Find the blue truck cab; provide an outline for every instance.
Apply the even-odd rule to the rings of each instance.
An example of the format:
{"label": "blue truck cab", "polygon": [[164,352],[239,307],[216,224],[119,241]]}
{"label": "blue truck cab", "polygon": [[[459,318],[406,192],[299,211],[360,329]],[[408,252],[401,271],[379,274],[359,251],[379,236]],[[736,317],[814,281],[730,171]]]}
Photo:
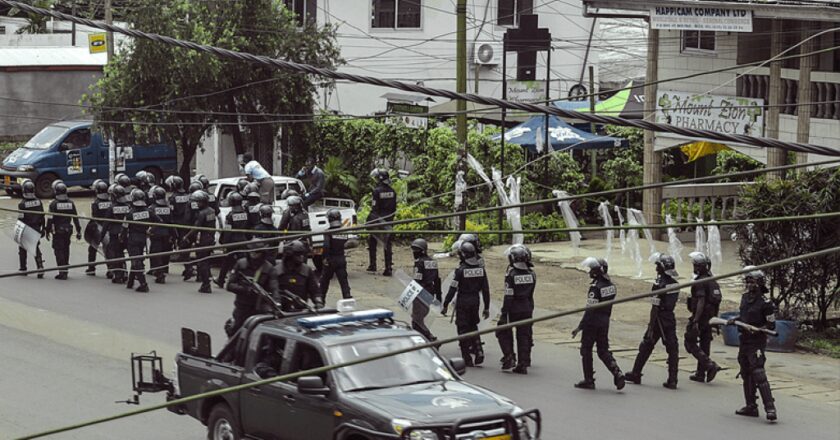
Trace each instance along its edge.
{"label": "blue truck cab", "polygon": [[[109,179],[109,142],[103,135],[92,130],[92,121],[63,121],[46,126],[22,146],[5,158],[0,169],[0,185],[11,195],[18,193],[22,182],[27,178],[35,182],[37,197],[46,198],[52,195],[52,183],[57,179],[61,179],[70,187],[75,186],[88,187],[97,179]],[[176,151],[173,146],[164,144],[124,145],[117,143],[116,170],[132,176],[138,171],[143,170],[154,174],[160,183],[165,176],[175,173],[177,165]]]}

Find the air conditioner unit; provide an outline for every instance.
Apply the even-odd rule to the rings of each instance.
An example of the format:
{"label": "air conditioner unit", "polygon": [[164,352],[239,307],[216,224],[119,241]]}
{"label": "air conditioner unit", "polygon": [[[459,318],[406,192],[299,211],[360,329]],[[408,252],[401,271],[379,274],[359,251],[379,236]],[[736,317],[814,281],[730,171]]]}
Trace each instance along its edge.
{"label": "air conditioner unit", "polygon": [[476,43],[473,48],[473,63],[479,65],[496,65],[501,64],[503,47],[502,42],[490,42],[488,43]]}

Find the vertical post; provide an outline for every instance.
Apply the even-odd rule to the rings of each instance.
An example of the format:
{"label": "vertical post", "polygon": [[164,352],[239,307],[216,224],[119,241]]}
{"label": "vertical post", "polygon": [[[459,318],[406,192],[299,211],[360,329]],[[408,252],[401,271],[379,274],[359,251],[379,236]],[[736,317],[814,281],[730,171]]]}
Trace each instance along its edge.
{"label": "vertical post", "polygon": [[[595,114],[595,106],[596,98],[594,72],[594,66],[590,65],[588,66],[590,89],[590,114]],[[593,148],[590,152],[591,177],[594,178],[597,174],[597,150]],[[596,133],[596,123],[590,123],[590,131],[594,136]]]}
{"label": "vertical post", "polygon": [[[766,137],[779,140],[780,113],[781,109],[780,105],[783,101],[782,90],[782,80],[781,75],[782,63],[779,61],[774,61],[770,63],[769,90],[769,105],[766,122]],[[781,53],[783,44],[781,32],[782,32],[782,21],[777,19],[773,19],[771,27],[771,57],[774,57]],[[786,162],[786,155],[785,151],[777,148],[767,148],[767,166],[772,167],[783,166]],[[769,179],[778,178],[782,177],[782,172],[777,171],[767,174]]]}
{"label": "vertical post", "polygon": [[[648,35],[647,61],[644,112],[646,119],[654,120],[655,118],[658,72],[659,30],[649,28]],[[644,136],[643,181],[645,185],[661,182],[661,153],[654,150],[655,136],[654,131],[646,130]],[[662,199],[662,192],[661,188],[643,190],[643,209],[647,224],[659,224]]]}
{"label": "vertical post", "polygon": [[[112,60],[114,53],[114,44],[113,39],[114,35],[112,31],[107,31],[106,36],[107,58],[108,63]],[[104,13],[105,11],[105,22],[110,25],[113,24],[112,7],[112,0],[105,0]]]}
{"label": "vertical post", "polygon": [[[812,94],[811,73],[814,67],[815,61],[815,55],[800,58],[799,82],[797,116],[797,142],[802,143],[810,143],[810,130],[812,105],[801,105],[805,103],[815,102]],[[815,50],[817,38],[806,41],[800,47],[800,53],[804,55]],[[802,26],[801,37],[803,41],[809,37],[811,33],[807,28],[807,24],[803,22]],[[796,153],[797,157],[797,163],[808,163],[808,153]]]}
{"label": "vertical post", "polygon": [[[466,13],[467,7],[466,0],[458,0],[456,10],[457,20],[456,77],[456,91],[459,93],[466,93]],[[457,139],[461,149],[459,156],[458,169],[462,171],[466,172],[467,141],[467,126],[466,101],[458,99],[457,102],[456,129]],[[459,229],[464,230],[466,226],[466,216],[462,214],[459,218]],[[466,207],[466,201],[464,201],[462,207]]]}
{"label": "vertical post", "polygon": [[[546,105],[551,105],[550,98],[550,82],[551,48],[549,47],[546,52],[546,78],[545,83],[546,91],[545,95]],[[544,154],[549,155],[553,153],[552,143],[549,130],[550,126],[550,116],[547,112],[545,115],[545,120],[544,139],[545,143],[544,147],[545,149]],[[543,178],[544,182],[547,182],[548,167],[550,158],[546,158],[544,161],[544,174]]]}
{"label": "vertical post", "polygon": [[[501,136],[500,167],[502,178],[504,179],[506,170],[505,155],[505,140],[506,128],[506,108],[502,107],[501,110]],[[507,65],[507,53],[506,44],[503,42],[502,67],[502,99],[507,100],[507,83],[506,79]],[[503,227],[503,213],[500,209],[498,212],[498,229],[501,231]],[[499,245],[503,244],[504,237],[503,233],[498,235]]]}
{"label": "vertical post", "polygon": [[[76,23],[72,21],[71,28],[71,46],[74,47],[76,46]],[[74,0],[72,6],[72,15],[75,16],[77,15],[77,4],[75,0]]]}

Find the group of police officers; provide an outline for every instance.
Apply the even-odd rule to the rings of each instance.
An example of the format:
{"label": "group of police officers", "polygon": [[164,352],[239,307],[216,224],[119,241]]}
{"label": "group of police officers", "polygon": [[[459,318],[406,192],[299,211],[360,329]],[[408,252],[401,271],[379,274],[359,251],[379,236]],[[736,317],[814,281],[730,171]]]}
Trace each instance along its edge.
{"label": "group of police officers", "polygon": [[[348,236],[342,232],[341,213],[336,208],[328,211],[329,230],[325,233],[323,258],[314,262],[320,275],[306,263],[311,248],[307,239],[287,241],[279,246],[277,231],[310,231],[303,198],[291,189],[281,195],[288,207],[282,214],[279,227],[273,225],[274,206],[261,203],[259,185],[242,178],[226,199],[231,209],[224,220],[219,242],[227,246],[216,284],[235,294],[234,310],[224,329],[232,336],[250,316],[277,308],[288,311],[323,308],[331,279],[338,278],[343,298],[351,298],[345,253]],[[205,176],[197,176],[186,189],[182,178],[172,175],[159,187],[153,174],[141,171],[132,179],[120,173],[111,186],[100,179],[92,185],[96,195],[91,207],[93,220],[84,233],[89,243],[87,275],[94,276],[97,247],[101,243],[107,260],[133,256],[129,271],[122,262],[108,263],[107,278],[140,292],[149,291],[143,257],[148,239],[151,271],[156,283],[165,283],[171,250],[196,248],[195,259],[186,262],[183,279],[198,278],[201,293],[211,293],[210,246],[214,245],[220,207]],[[609,349],[609,326],[612,305],[588,308],[617,298],[605,259],[588,257],[582,263],[592,280],[587,295],[587,309],[572,336],[582,333],[581,348],[583,378],[575,388],[595,389],[593,348],[612,375],[614,384],[620,391],[626,383],[641,384],[643,368],[658,341],[662,341],[667,353],[668,375],[663,387],[677,389],[679,351],[674,311],[680,294],[677,286],[674,257],[661,254],[655,256],[657,276],[652,289],[665,291],[652,297],[650,319],[631,372],[623,373]],[[420,237],[410,244],[414,259],[414,280],[431,295],[417,297],[412,304],[411,327],[431,341],[437,340],[424,322],[432,304],[420,298],[433,298],[441,303],[441,314],[446,316],[453,301],[456,330],[459,335],[476,331],[481,319],[490,319],[490,289],[479,239],[473,234],[463,234],[452,248],[461,261],[444,298],[437,261],[428,255],[428,243]],[[745,277],[746,288],[737,320],[750,326],[739,327],[741,341],[738,358],[746,405],[735,413],[745,416],[758,417],[756,391],[760,394],[768,421],[778,417],[764,367],[767,335],[759,330],[775,328],[774,307],[767,297],[766,279],[760,270],[752,270]],[[32,181],[23,182],[19,220],[52,241],[57,266],[69,265],[69,248],[74,226],[77,240],[83,236],[75,205],[68,197],[66,185],[59,180],[52,185],[56,197],[47,207],[51,217],[46,221]],[[699,362],[691,381],[712,382],[720,368],[709,356],[713,327],[708,321],[719,313],[721,296],[719,284],[711,280],[693,285],[687,303],[691,315],[684,336],[684,346]],[[536,281],[530,249],[523,245],[512,245],[506,252],[509,264],[504,277],[504,296],[499,325],[532,319]],[[495,332],[502,352],[502,369],[525,375],[530,366],[533,337],[531,323]],[[396,213],[397,199],[387,171],[378,169],[370,174],[376,180],[368,226],[387,230]],[[393,271],[391,234],[371,234],[369,240],[369,271],[376,271],[376,243],[383,243],[386,277]],[[481,337],[460,339],[459,348],[467,366],[482,365],[485,357]],[[712,277],[710,258],[699,252],[690,253],[696,281]],[[20,271],[27,271],[27,251],[19,247]],[[43,268],[43,257],[38,247],[34,257],[38,269]],[[67,269],[61,269],[55,279],[67,280]],[[167,225],[189,226],[176,229]]]}

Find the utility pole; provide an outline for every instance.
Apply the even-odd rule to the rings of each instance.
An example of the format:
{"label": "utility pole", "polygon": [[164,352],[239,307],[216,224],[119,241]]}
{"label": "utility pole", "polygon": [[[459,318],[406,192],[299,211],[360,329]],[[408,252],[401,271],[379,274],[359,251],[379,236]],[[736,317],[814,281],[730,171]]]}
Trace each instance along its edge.
{"label": "utility pole", "polygon": [[[811,75],[815,62],[815,55],[800,58],[799,81],[797,116],[797,142],[802,143],[810,143],[810,130],[812,106],[802,104],[814,101],[812,92]],[[804,42],[800,47],[800,53],[803,55],[814,51],[817,39],[811,39]],[[811,36],[811,32],[807,29],[807,25],[803,24],[803,28],[801,32],[801,40],[805,40]],[[808,157],[807,153],[797,153],[797,163],[808,163]]]}
{"label": "utility pole", "polygon": [[[648,35],[647,61],[644,112],[645,119],[655,120],[657,92],[659,39],[659,30],[648,27]],[[655,134],[652,130],[644,130],[643,178],[643,184],[647,185],[661,182],[661,169],[662,153],[654,150]],[[660,215],[662,200],[662,188],[657,188],[643,190],[643,210],[647,224],[661,224]]]}
{"label": "utility pole", "polygon": [[[457,21],[456,78],[456,91],[459,93],[466,93],[467,89],[466,31],[466,22],[467,0],[458,0],[456,8]],[[460,149],[458,165],[458,170],[466,172],[467,140],[467,126],[466,101],[457,99],[456,134]],[[466,226],[466,216],[462,214],[459,218],[459,229],[464,230]],[[461,208],[466,208],[466,193],[464,197]]]}
{"label": "utility pole", "polygon": [[[71,46],[75,47],[76,45],[76,23],[72,21],[71,28]],[[77,15],[77,2],[74,0],[72,6],[72,15],[75,16]]]}
{"label": "utility pole", "polygon": [[[595,114],[595,104],[596,100],[595,91],[594,66],[590,65],[588,67],[590,90],[590,114]],[[594,178],[597,174],[597,149],[592,149],[590,153],[591,169],[591,177]],[[596,123],[590,123],[590,132],[594,135],[596,134]]]}
{"label": "utility pole", "polygon": [[[773,139],[779,139],[780,113],[780,105],[783,101],[782,90],[782,80],[781,75],[782,63],[779,61],[774,61],[770,63],[769,72],[769,106],[766,121],[766,137]],[[781,20],[773,19],[771,27],[771,57],[775,57],[781,53],[783,45],[782,36],[782,24]],[[767,167],[774,167],[783,166],[786,162],[786,151],[776,148],[767,148]],[[782,171],[767,173],[768,179],[778,178],[782,177]]]}
{"label": "utility pole", "polygon": [[[114,36],[112,31],[107,31],[106,36],[107,56],[107,60],[109,63],[112,59],[114,54],[114,43],[113,38]],[[105,22],[109,25],[113,24],[112,7],[112,0],[105,0],[104,13],[105,11]]]}

